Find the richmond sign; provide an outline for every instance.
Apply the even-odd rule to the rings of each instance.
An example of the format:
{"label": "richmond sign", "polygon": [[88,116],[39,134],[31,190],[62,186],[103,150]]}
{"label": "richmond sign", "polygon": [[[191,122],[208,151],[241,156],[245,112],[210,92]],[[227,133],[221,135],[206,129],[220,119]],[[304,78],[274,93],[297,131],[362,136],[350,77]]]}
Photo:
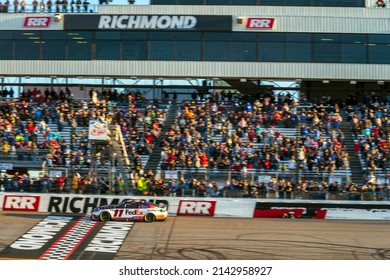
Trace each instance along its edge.
{"label": "richmond sign", "polygon": [[67,30],[170,30],[193,31],[232,31],[232,16],[214,16],[192,15],[129,15],[123,14],[121,15],[65,15],[64,22],[64,29]]}

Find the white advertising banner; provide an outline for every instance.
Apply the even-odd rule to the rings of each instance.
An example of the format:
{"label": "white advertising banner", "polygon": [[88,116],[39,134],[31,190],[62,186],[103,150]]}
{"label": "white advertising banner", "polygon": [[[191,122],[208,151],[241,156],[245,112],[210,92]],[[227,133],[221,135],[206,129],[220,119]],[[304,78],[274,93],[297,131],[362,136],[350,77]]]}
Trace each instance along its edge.
{"label": "white advertising banner", "polygon": [[66,194],[37,194],[15,193],[6,193],[2,192],[0,195],[0,210],[5,211],[62,213],[75,214],[90,213],[97,206],[118,204],[124,200],[129,199],[143,199],[158,204],[162,203],[166,205],[168,209],[169,216],[197,216],[220,217],[251,218],[282,218],[278,213],[285,211],[296,212],[296,218],[303,218],[308,217],[320,219],[356,219],[379,220],[390,220],[390,203],[387,201],[333,201],[299,200],[285,200],[277,199],[273,200],[247,199],[200,197],[195,198],[181,197],[154,197],[138,196],[130,197],[126,196]]}
{"label": "white advertising banner", "polygon": [[94,141],[107,141],[108,139],[108,127],[107,123],[102,122],[97,120],[90,120],[89,125],[89,140]]}

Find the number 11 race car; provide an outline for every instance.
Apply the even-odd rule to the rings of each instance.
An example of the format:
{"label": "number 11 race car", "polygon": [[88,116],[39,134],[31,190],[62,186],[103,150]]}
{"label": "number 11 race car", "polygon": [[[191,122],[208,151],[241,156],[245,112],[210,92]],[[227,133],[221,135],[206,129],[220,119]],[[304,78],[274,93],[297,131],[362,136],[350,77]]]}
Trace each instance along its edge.
{"label": "number 11 race car", "polygon": [[112,220],[125,221],[139,221],[152,222],[158,220],[163,221],[167,218],[168,214],[166,206],[162,203],[158,205],[148,202],[145,200],[138,200],[130,199],[124,201],[117,205],[109,205],[96,207],[91,214],[91,220],[100,221],[108,221]]}

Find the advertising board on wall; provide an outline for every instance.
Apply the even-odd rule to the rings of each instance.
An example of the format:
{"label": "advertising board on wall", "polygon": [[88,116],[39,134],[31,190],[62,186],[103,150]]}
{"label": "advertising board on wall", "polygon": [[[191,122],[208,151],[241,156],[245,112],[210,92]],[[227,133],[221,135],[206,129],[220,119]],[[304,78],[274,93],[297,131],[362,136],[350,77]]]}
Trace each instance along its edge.
{"label": "advertising board on wall", "polygon": [[[389,201],[347,201],[297,200],[279,199],[270,200],[225,198],[214,198],[208,197],[202,198],[174,197],[151,197],[141,196],[132,198],[137,199],[144,199],[153,203],[158,204],[162,203],[167,206],[169,217],[176,216],[232,217],[241,218],[286,218],[286,216],[295,218],[324,219],[354,219],[377,220],[390,220],[390,205]],[[38,194],[4,193],[0,192],[0,211],[16,211],[61,214],[89,214],[96,206],[111,205],[115,205],[130,197],[126,196],[89,195],[69,194]]]}
{"label": "advertising board on wall", "polygon": [[275,17],[269,17],[255,16],[257,17],[249,16],[239,16],[235,18],[235,23],[233,29],[235,31],[239,31],[243,32],[247,31],[254,32],[267,32],[276,31],[277,27],[276,24],[277,20],[280,21]]}
{"label": "advertising board on wall", "polygon": [[50,27],[51,17],[49,16],[38,16],[40,17],[34,16],[27,16],[25,19],[23,26],[23,27],[28,28]]}
{"label": "advertising board on wall", "polygon": [[64,30],[165,30],[188,31],[232,31],[232,16],[216,16],[194,15],[127,15],[123,14],[121,15],[65,15],[64,20]]}

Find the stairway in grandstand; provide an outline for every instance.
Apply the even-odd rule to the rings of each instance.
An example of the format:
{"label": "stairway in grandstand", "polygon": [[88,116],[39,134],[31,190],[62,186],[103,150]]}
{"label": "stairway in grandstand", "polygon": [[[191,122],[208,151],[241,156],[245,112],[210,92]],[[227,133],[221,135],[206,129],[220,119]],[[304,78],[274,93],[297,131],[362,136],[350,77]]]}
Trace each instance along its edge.
{"label": "stairway in grandstand", "polygon": [[345,148],[348,153],[349,157],[349,162],[351,173],[351,182],[358,184],[362,184],[363,178],[365,174],[363,169],[358,155],[354,153],[354,137],[351,131],[350,124],[351,123],[347,122],[347,117],[344,111],[341,111],[341,112],[343,119],[342,124],[341,122],[340,128],[344,135],[344,144]]}
{"label": "stairway in grandstand", "polygon": [[161,132],[159,136],[156,140],[156,143],[154,148],[152,152],[149,156],[149,158],[144,168],[145,173],[146,172],[151,169],[154,173],[155,171],[160,169],[160,165],[162,148],[160,145],[160,143],[163,138],[169,130],[172,125],[174,124],[177,112],[178,107],[176,103],[174,102],[173,102],[167,111],[166,118],[163,125]]}

